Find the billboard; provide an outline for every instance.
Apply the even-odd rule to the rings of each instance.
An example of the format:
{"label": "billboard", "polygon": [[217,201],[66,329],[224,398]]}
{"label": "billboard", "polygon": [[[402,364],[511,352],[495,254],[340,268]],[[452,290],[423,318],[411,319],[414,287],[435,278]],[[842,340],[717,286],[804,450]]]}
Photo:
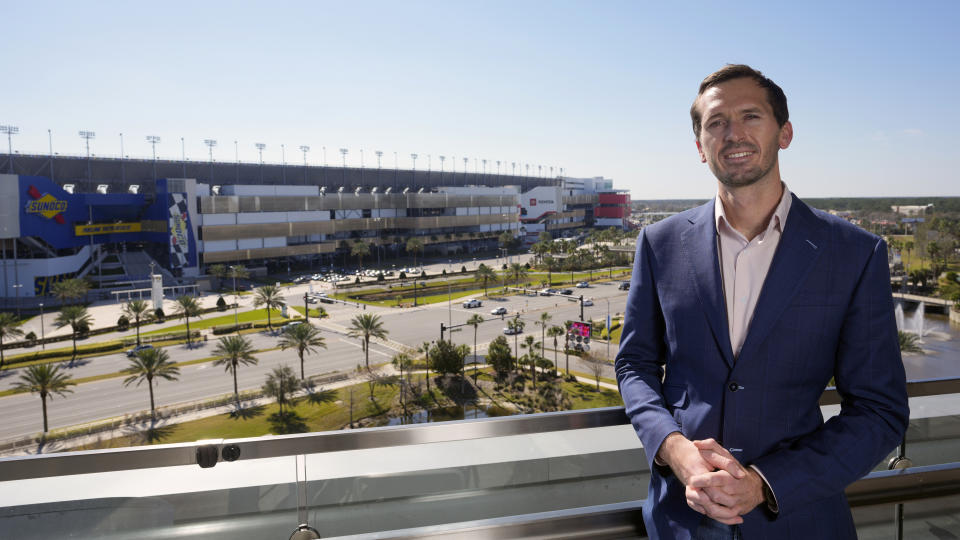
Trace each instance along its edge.
{"label": "billboard", "polygon": [[186,195],[181,193],[168,193],[168,205],[170,240],[170,268],[182,268],[187,265],[188,256],[192,251],[190,244],[189,219]]}

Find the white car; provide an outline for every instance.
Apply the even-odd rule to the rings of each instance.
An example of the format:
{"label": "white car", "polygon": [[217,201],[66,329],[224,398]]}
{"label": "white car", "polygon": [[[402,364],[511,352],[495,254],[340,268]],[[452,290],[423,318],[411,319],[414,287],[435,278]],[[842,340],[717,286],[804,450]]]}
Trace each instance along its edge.
{"label": "white car", "polygon": [[470,308],[481,307],[482,303],[480,300],[474,299],[468,299],[462,303],[462,307],[465,308]]}
{"label": "white car", "polygon": [[594,304],[594,302],[590,299],[584,299],[582,303],[583,306],[593,306]]}
{"label": "white car", "polygon": [[506,335],[512,335],[521,333],[521,330],[517,327],[505,327],[503,330],[503,334]]}
{"label": "white car", "polygon": [[577,288],[587,288],[589,287],[589,283],[585,281],[580,281],[582,282],[578,282],[576,285]]}
{"label": "white car", "polygon": [[507,310],[505,307],[501,306],[496,308],[495,308],[490,311],[491,315],[503,315],[507,314]]}

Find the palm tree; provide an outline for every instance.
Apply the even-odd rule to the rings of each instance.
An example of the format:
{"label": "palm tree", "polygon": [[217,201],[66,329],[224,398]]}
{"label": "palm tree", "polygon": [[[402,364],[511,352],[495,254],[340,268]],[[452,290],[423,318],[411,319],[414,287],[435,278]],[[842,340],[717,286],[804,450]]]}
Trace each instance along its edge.
{"label": "palm tree", "polygon": [[255,291],[254,302],[254,307],[265,306],[267,312],[268,322],[268,328],[272,330],[271,315],[271,310],[279,309],[286,304],[282,297],[280,288],[274,285],[266,285],[259,288]]}
{"label": "palm tree", "polygon": [[238,367],[241,365],[256,365],[259,361],[253,354],[254,351],[252,343],[245,337],[237,335],[221,338],[217,346],[213,352],[217,358],[212,365],[217,366],[223,365],[226,372],[230,373],[233,377],[234,389],[237,407],[239,408],[240,404],[238,389],[237,374]]}
{"label": "palm tree", "polygon": [[76,341],[78,334],[82,331],[88,330],[92,319],[85,306],[79,305],[70,305],[62,308],[54,322],[55,325],[58,329],[68,325],[72,328],[73,351],[73,356],[76,357],[77,352]]}
{"label": "palm tree", "polygon": [[507,324],[510,329],[514,331],[515,345],[515,352],[514,356],[517,360],[519,359],[518,348],[518,336],[523,330],[525,326],[525,322],[519,318],[519,314],[516,314],[513,319],[509,320]]}
{"label": "palm tree", "polygon": [[487,285],[488,281],[496,280],[497,276],[496,272],[490,267],[482,263],[477,268],[475,272],[475,280],[482,281],[484,289],[484,296],[487,296]]}
{"label": "palm tree", "polygon": [[296,391],[297,385],[297,379],[292,369],[288,366],[284,365],[285,366],[275,367],[267,377],[265,384],[262,387],[265,393],[277,399],[279,410],[279,417],[284,417],[283,407],[292,393]]}
{"label": "palm tree", "polygon": [[351,248],[351,255],[357,257],[358,261],[358,268],[362,268],[362,259],[370,253],[370,248],[368,244],[361,239],[356,239]]}
{"label": "palm tree", "polygon": [[354,317],[351,321],[351,325],[348,332],[348,337],[356,338],[358,337],[362,338],[363,350],[365,354],[365,366],[369,371],[369,343],[371,338],[376,338],[385,339],[388,333],[378,315],[366,314],[361,314]]}
{"label": "palm tree", "polygon": [[478,328],[480,324],[484,322],[484,318],[477,314],[473,314],[465,323],[474,327],[474,343],[473,352],[474,368],[476,371],[476,352],[477,344],[476,346]]}
{"label": "palm tree", "polygon": [[418,237],[412,237],[407,240],[406,245],[406,251],[409,253],[413,253],[414,259],[413,266],[416,267],[416,256],[418,252],[422,252],[424,248],[424,244],[422,239]]}
{"label": "palm tree", "polygon": [[907,353],[905,352],[924,354],[924,352],[920,345],[919,336],[910,332],[898,331],[898,335],[899,347],[902,352]]}
{"label": "palm tree", "polygon": [[560,269],[561,268],[560,261],[555,258],[551,256],[544,257],[544,264],[548,272],[548,286],[552,286],[552,273]]}
{"label": "palm tree", "polygon": [[317,346],[326,349],[325,338],[320,336],[320,330],[309,323],[302,323],[287,327],[282,334],[279,343],[282,351],[291,348],[296,349],[300,360],[301,370],[301,379],[306,381],[304,365],[304,353],[312,354],[317,352]]}
{"label": "palm tree", "polygon": [[186,323],[186,333],[187,347],[191,347],[189,321],[191,317],[199,318],[203,312],[196,298],[188,295],[184,295],[177,298],[174,307],[174,312],[176,316],[184,318]]}
{"label": "palm tree", "polygon": [[207,273],[217,279],[217,290],[220,290],[222,285],[222,280],[227,274],[227,268],[222,264],[215,264],[207,267]]}
{"label": "palm tree", "polygon": [[537,344],[534,337],[528,334],[525,338],[523,347],[529,351],[526,356],[527,360],[531,367],[532,381],[533,390],[536,390],[536,368],[538,356],[536,352],[536,348]]}
{"label": "palm tree", "polygon": [[[558,364],[558,337],[565,335],[565,330],[560,326],[555,325],[550,327],[547,331],[547,336],[552,337],[553,339],[553,346],[555,351],[554,372],[554,376],[556,376],[556,367]],[[569,363],[567,363],[567,373],[569,376]]]}
{"label": "palm tree", "polygon": [[178,367],[171,361],[166,350],[157,348],[140,350],[131,360],[131,365],[120,372],[131,375],[124,380],[124,387],[136,381],[136,386],[140,386],[141,382],[146,381],[148,386],[150,399],[151,418],[155,418],[155,404],[153,386],[153,379],[160,378],[170,381],[178,380],[180,372]]}
{"label": "palm tree", "polygon": [[54,283],[51,287],[52,294],[65,304],[69,300],[77,300],[85,296],[90,287],[85,280],[76,278],[71,278]]}
{"label": "palm tree", "polygon": [[508,268],[509,275],[513,276],[516,286],[520,287],[519,286],[521,279],[526,279],[527,275],[526,267],[522,264],[518,263],[512,263]]}
{"label": "palm tree", "polygon": [[406,406],[404,398],[404,389],[406,382],[404,375],[405,368],[409,371],[412,363],[412,359],[408,353],[404,352],[398,352],[392,359],[392,363],[400,370],[400,377],[399,381],[400,385],[400,401],[406,415]]}
{"label": "palm tree", "polygon": [[536,324],[541,326],[542,335],[541,338],[541,343],[544,344],[545,342],[545,334],[548,321],[552,320],[552,316],[547,312],[542,312]]}
{"label": "palm tree", "polygon": [[48,396],[52,399],[54,393],[66,398],[65,394],[74,391],[68,387],[77,384],[70,380],[71,376],[61,372],[61,366],[52,364],[37,364],[29,367],[21,375],[21,382],[16,383],[15,387],[20,390],[28,391],[32,393],[39,393],[42,402],[43,432],[48,432],[48,421],[46,400]]}
{"label": "palm tree", "polygon": [[123,310],[123,314],[135,321],[137,339],[136,343],[139,347],[141,343],[140,336],[140,327],[141,321],[149,320],[152,311],[147,301],[140,299],[133,300],[124,305]]}
{"label": "palm tree", "polygon": [[430,367],[430,355],[431,345],[429,341],[424,341],[417,349],[417,353],[423,353],[426,367],[426,385],[428,394],[430,390],[430,379],[429,375]]}
{"label": "palm tree", "polygon": [[25,334],[19,326],[23,323],[10,313],[4,312],[0,314],[0,370],[2,370],[4,364],[3,347],[2,347],[4,339],[14,338],[23,336]]}

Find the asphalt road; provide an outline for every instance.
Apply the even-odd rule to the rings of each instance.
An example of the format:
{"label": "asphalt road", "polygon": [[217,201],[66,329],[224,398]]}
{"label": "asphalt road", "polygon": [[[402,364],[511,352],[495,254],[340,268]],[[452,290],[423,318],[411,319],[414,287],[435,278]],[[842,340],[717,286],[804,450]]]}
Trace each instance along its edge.
{"label": "asphalt road", "polygon": [[[364,360],[359,340],[346,337],[345,332],[355,314],[367,312],[381,315],[391,347],[375,344],[371,348],[371,363],[389,362],[400,345],[413,347],[439,338],[440,323],[464,324],[472,314],[479,314],[486,320],[478,328],[476,337],[480,355],[488,343],[503,332],[507,319],[518,313],[527,326],[522,336],[533,334],[539,341],[541,328],[535,323],[544,311],[552,316],[549,325],[560,325],[564,320],[579,320],[579,303],[564,297],[517,296],[484,300],[481,308],[464,309],[458,301],[405,309],[369,307],[365,310],[351,306],[324,304],[330,316],[319,323],[328,348],[305,358],[306,375],[350,371]],[[79,424],[97,419],[121,416],[127,412],[146,410],[149,406],[148,391],[144,384],[124,386],[120,377],[78,385],[66,398],[56,397],[48,402],[48,414],[51,429]],[[182,368],[179,381],[161,381],[155,385],[156,406],[176,404],[232,392],[232,376],[208,362]],[[19,394],[0,398],[0,439],[38,433],[42,427],[41,404],[38,395]],[[241,366],[238,373],[238,384],[241,390],[259,388],[271,369],[285,363],[299,373],[299,360],[294,350],[258,353],[258,366]],[[584,308],[584,318],[606,318],[608,301],[611,314],[623,313],[627,294],[618,290],[615,283],[600,283],[585,289],[574,289],[575,294],[594,299],[594,306]],[[124,354],[118,353],[80,361],[71,366],[64,364],[74,378],[117,372],[129,364]],[[172,359],[177,362],[212,356],[216,340],[198,343],[191,348],[181,345],[167,348]],[[278,336],[263,332],[248,335],[257,350],[278,347]],[[474,332],[471,326],[463,326],[452,333],[454,342],[473,346]],[[13,370],[0,381],[0,389],[11,387],[19,379],[17,370]],[[502,318],[490,314],[490,309],[505,306],[509,313]],[[287,300],[292,304],[302,301],[300,297],[292,296]],[[574,369],[585,371],[583,367],[572,362]],[[514,344],[513,336],[507,336],[512,348]],[[610,346],[611,355],[615,354],[616,346]],[[605,354],[602,344],[597,352]],[[565,359],[559,354],[561,368]]]}

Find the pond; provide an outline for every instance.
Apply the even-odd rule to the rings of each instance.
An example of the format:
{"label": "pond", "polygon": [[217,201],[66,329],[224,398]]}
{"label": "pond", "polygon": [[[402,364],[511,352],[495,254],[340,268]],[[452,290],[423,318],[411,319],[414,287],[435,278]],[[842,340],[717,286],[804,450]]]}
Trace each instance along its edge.
{"label": "pond", "polygon": [[903,304],[897,303],[895,310],[898,329],[918,335],[921,347],[925,354],[907,353],[902,356],[908,380],[955,377],[960,377],[960,327],[949,322],[947,315],[943,315],[926,312],[924,303],[920,302],[912,311],[905,311]]}

